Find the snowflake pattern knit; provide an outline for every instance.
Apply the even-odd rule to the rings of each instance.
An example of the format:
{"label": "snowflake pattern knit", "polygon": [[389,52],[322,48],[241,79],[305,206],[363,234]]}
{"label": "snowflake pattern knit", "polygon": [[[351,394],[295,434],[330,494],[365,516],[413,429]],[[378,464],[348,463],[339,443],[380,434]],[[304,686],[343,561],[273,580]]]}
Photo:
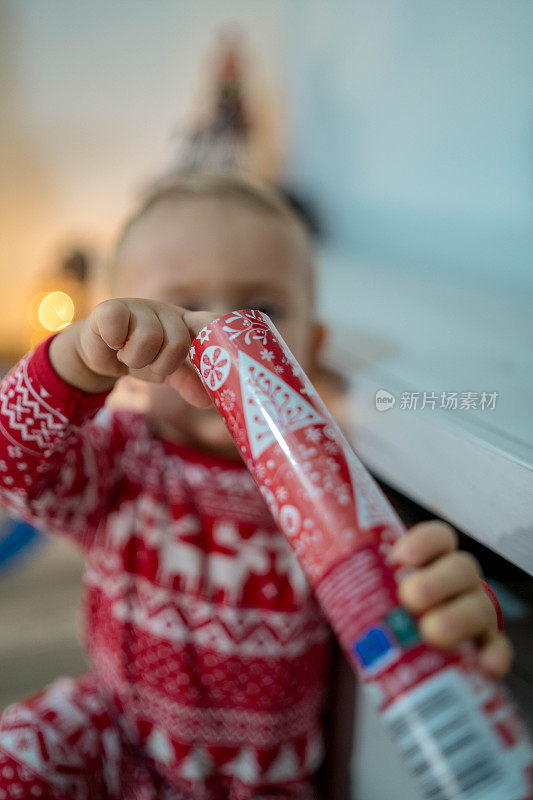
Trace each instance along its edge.
{"label": "snowflake pattern knit", "polygon": [[21,361],[3,381],[0,396],[0,500],[11,512],[54,534],[68,536],[83,551],[86,561],[83,640],[94,670],[76,679],[61,678],[29,700],[9,706],[0,720],[0,798],[53,798],[57,800],[243,800],[247,799],[308,800],[315,797],[312,779],[323,758],[322,717],[325,708],[331,652],[330,632],[303,574],[244,465],[163,441],[152,431],[147,418],[134,413],[101,411],[106,394],[88,395],[60,380],[47,359],[50,339]]}

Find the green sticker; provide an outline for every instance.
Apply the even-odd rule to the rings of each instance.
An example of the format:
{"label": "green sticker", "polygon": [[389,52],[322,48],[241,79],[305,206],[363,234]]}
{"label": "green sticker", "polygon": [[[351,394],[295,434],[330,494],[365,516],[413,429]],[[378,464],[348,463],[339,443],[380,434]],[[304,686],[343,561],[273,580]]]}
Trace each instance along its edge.
{"label": "green sticker", "polygon": [[404,647],[408,647],[420,640],[420,636],[413,619],[405,609],[398,607],[387,615],[386,622],[395,635],[398,642]]}

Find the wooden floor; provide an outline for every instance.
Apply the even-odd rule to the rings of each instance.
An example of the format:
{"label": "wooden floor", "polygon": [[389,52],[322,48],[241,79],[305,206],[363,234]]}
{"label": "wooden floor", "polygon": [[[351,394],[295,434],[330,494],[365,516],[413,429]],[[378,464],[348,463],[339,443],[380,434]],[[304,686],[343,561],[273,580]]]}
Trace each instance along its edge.
{"label": "wooden floor", "polygon": [[56,539],[48,539],[8,572],[0,576],[0,710],[13,701],[20,700],[37,691],[60,675],[76,675],[86,670],[87,666],[77,640],[79,603],[81,585],[82,561],[75,549],[67,542]]}

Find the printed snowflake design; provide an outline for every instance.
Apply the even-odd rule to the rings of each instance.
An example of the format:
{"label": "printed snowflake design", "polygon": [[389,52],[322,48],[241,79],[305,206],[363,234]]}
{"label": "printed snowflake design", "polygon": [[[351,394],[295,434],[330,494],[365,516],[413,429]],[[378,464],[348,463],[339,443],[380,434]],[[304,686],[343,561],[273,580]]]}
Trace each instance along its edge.
{"label": "printed snowflake design", "polygon": [[334,492],[338,502],[340,505],[345,506],[350,503],[352,498],[349,484],[346,483],[341,486],[335,488]]}
{"label": "printed snowflake design", "polygon": [[199,332],[198,337],[199,339],[201,344],[203,344],[208,341],[209,341],[209,337],[211,332],[209,328],[206,326]]}
{"label": "printed snowflake design", "polygon": [[340,466],[338,462],[334,459],[330,457],[326,457],[325,459],[325,463],[328,468],[332,471],[337,472],[340,470]]}
{"label": "printed snowflake design", "polygon": [[316,443],[320,442],[321,438],[321,432],[319,428],[315,427],[310,427],[305,430],[305,437],[309,442]]}
{"label": "printed snowflake design", "polygon": [[272,361],[274,357],[274,353],[270,350],[264,348],[260,351],[260,355],[262,359],[268,362]]}
{"label": "printed snowflake design", "polygon": [[311,447],[301,444],[298,449],[299,454],[302,460],[302,469],[315,496],[320,496],[325,492],[333,494],[339,505],[344,506],[349,504],[352,500],[350,484],[346,483],[340,475],[341,466],[334,458],[318,451],[316,447]]}
{"label": "printed snowflake design", "polygon": [[274,371],[278,374],[282,374],[284,371],[284,367],[280,364],[278,364],[274,366]]}
{"label": "printed snowflake design", "polygon": [[297,555],[300,555],[308,559],[309,571],[310,577],[317,576],[321,570],[322,554],[324,550],[324,533],[319,529],[314,528],[301,531],[298,537],[293,540],[292,543]]}
{"label": "printed snowflake design", "polygon": [[[266,347],[267,341],[267,335],[271,331],[261,312],[253,310],[243,312],[237,312],[232,316],[226,319],[226,325],[224,325],[223,330],[230,334],[230,340],[236,339],[244,333],[244,342],[249,345],[252,339],[261,341],[264,347]],[[233,323],[239,327],[233,327],[228,323]],[[270,341],[277,341],[272,335]]]}
{"label": "printed snowflake design", "polygon": [[333,455],[337,454],[339,450],[339,449],[336,443],[329,439],[324,442],[324,447],[328,454]]}
{"label": "printed snowflake design", "polygon": [[275,493],[277,500],[281,503],[285,502],[288,498],[288,493],[287,489],[283,486],[281,486],[276,489]]}
{"label": "printed snowflake design", "polygon": [[217,346],[212,346],[205,349],[200,362],[200,371],[205,384],[212,390],[216,390],[220,388],[227,378],[230,370],[231,364],[229,356],[225,349]]}
{"label": "printed snowflake design", "polygon": [[236,396],[234,392],[230,389],[226,389],[221,393],[220,398],[220,405],[224,410],[229,411],[233,408],[236,400]]}

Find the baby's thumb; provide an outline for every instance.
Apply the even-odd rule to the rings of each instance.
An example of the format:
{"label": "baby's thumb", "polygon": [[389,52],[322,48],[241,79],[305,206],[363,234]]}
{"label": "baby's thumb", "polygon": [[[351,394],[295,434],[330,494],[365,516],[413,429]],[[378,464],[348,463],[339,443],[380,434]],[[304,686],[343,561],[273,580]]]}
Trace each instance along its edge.
{"label": "baby's thumb", "polygon": [[[201,380],[195,369],[188,360],[184,365],[167,378],[166,382],[176,390],[188,403],[201,408],[208,408],[211,404],[211,400],[205,389]],[[183,320],[189,332],[192,341],[202,329],[218,318],[216,313],[203,311],[191,311],[185,310],[183,314]]]}
{"label": "baby's thumb", "polygon": [[208,408],[211,404],[211,400],[204,387],[200,378],[193,367],[189,363],[185,363],[169,376],[164,381],[180,394],[184,400],[194,406],[201,408]]}
{"label": "baby's thumb", "polygon": [[191,336],[191,340],[196,337],[201,330],[220,316],[212,312],[202,311],[191,311],[185,310],[183,314],[183,320],[188,329]]}

